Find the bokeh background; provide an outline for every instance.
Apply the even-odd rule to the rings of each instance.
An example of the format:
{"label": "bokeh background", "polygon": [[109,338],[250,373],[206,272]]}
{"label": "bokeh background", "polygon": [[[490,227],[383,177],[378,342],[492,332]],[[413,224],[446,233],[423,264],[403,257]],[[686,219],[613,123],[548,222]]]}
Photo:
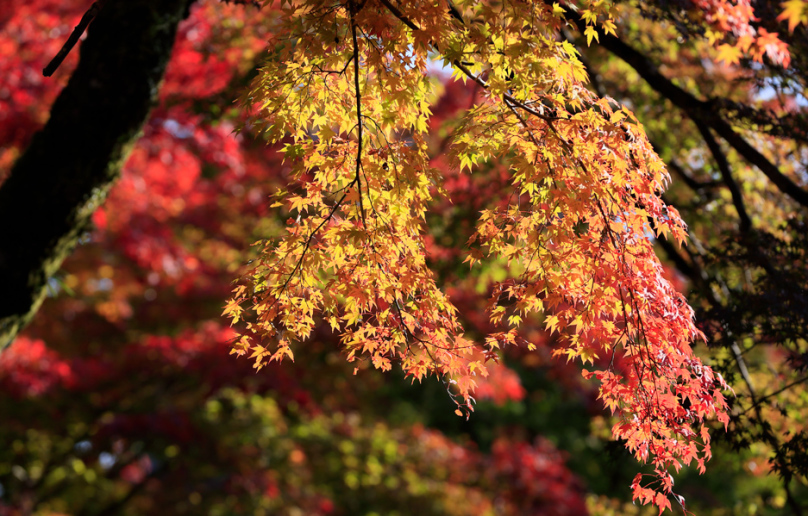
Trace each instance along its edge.
{"label": "bokeh background", "polygon": [[[383,375],[364,363],[347,364],[334,335],[325,327],[295,351],[295,360],[254,372],[248,359],[227,354],[235,333],[220,315],[234,281],[253,255],[252,243],[282,231],[284,215],[269,209],[271,194],[286,182],[287,169],[276,149],[253,137],[238,98],[262,60],[275,15],[271,9],[199,0],[182,26],[159,100],[108,201],[93,217],[94,227],[51,282],[48,300],[26,332],[0,354],[0,515],[55,514],[196,514],[381,515],[385,514],[622,515],[656,513],[631,503],[630,480],[642,469],[610,435],[611,422],[597,398],[597,385],[582,378],[579,365],[552,358],[554,342],[538,319],[525,324],[522,335],[539,349],[508,348],[476,392],[477,406],[470,420],[457,417],[444,385],[435,379],[413,384],[397,371]],[[507,198],[510,181],[506,168],[491,162],[473,174],[459,174],[443,155],[458,117],[481,98],[474,85],[454,82],[436,66],[431,143],[435,166],[443,170],[451,199],[436,202],[429,216],[428,255],[474,338],[491,330],[483,308],[491,285],[507,276],[505,263],[489,263],[470,271],[462,249],[480,210]],[[39,72],[60,47],[88,5],[80,0],[34,0],[0,5],[0,183],[48,114],[50,107],[78,60],[78,47],[51,79]],[[704,476],[686,468],[674,478],[689,510],[702,515],[782,514],[787,512],[784,484],[769,460],[774,449],[755,437],[754,424],[735,418],[734,430],[749,430],[746,441],[716,432],[715,455]],[[705,150],[674,109],[656,97],[627,66],[595,48],[586,52],[595,86],[632,101],[665,159],[681,162],[706,185],[717,174]],[[762,104],[773,85],[738,82],[738,73],[708,62],[708,50],[669,38],[671,25],[642,21],[627,23],[623,30],[699,92],[710,86]],[[730,200],[722,191],[691,191],[676,174],[669,195],[704,243],[718,242],[733,223]],[[788,353],[750,343],[747,357],[756,380],[773,391],[799,377],[796,365],[782,372]],[[802,432],[808,395],[796,385],[769,401],[766,418],[782,435]],[[772,228],[788,219],[751,170],[738,168]],[[717,368],[728,362],[725,350],[698,349]],[[807,502],[805,477],[788,478],[797,499]],[[686,293],[692,285],[670,265],[669,278]],[[800,97],[794,94],[789,109],[801,111]]]}

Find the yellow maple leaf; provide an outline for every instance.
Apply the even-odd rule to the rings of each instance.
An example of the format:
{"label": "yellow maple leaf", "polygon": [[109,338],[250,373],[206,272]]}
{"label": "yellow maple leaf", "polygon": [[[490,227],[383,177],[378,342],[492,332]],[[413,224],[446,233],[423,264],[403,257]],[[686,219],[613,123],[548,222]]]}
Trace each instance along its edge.
{"label": "yellow maple leaf", "polygon": [[789,31],[793,32],[796,27],[801,23],[805,24],[808,23],[808,13],[806,13],[806,2],[802,0],[788,0],[782,4],[783,8],[783,12],[776,18],[779,21],[787,20]]}
{"label": "yellow maple leaf", "polygon": [[741,49],[740,49],[735,46],[725,43],[718,47],[718,52],[717,61],[722,62],[729,64],[735,64],[739,63],[740,57],[742,53]]}

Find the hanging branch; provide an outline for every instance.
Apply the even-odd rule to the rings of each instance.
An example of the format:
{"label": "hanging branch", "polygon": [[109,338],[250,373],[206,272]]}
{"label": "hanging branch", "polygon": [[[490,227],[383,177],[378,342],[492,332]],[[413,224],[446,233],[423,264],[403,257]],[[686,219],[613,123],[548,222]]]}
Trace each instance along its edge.
{"label": "hanging branch", "polygon": [[352,1],[349,8],[350,10],[350,16],[353,47],[354,81],[356,101],[357,127],[357,133],[358,145],[356,157],[356,170],[355,181],[357,186],[359,206],[363,224],[366,226],[366,219],[362,196],[362,187],[360,175],[362,164],[363,138],[363,128],[361,104],[360,75],[359,50],[357,41],[356,24],[354,16],[362,6],[357,7]]}

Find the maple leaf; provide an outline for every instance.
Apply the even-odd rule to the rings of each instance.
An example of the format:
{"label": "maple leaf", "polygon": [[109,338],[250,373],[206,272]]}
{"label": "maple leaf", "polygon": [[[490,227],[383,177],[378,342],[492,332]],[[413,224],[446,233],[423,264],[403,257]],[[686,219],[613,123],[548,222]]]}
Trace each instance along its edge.
{"label": "maple leaf", "polygon": [[806,7],[806,3],[802,0],[788,0],[782,4],[783,11],[777,18],[778,21],[782,21],[787,20],[789,32],[793,32],[796,27],[800,24],[808,24],[808,13]]}
{"label": "maple leaf", "polygon": [[237,323],[243,310],[241,306],[241,301],[236,298],[231,298],[227,303],[222,314],[223,316],[227,316],[232,319],[231,324]]}
{"label": "maple leaf", "polygon": [[718,47],[718,52],[717,59],[720,63],[722,61],[728,64],[738,64],[743,53],[741,49],[734,45],[724,43]]}

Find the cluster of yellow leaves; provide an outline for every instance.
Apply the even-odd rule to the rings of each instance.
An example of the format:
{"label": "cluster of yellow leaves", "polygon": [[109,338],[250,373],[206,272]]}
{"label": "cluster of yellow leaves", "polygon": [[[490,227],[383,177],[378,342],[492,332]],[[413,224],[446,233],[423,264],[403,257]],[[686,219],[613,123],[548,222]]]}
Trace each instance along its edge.
{"label": "cluster of yellow leaves", "polygon": [[[453,307],[439,288],[425,263],[422,227],[427,205],[441,178],[430,167],[421,134],[426,130],[434,84],[424,73],[430,41],[419,34],[405,32],[384,6],[309,2],[284,6],[285,27],[272,42],[277,54],[264,68],[247,101],[258,104],[260,117],[257,121],[269,141],[289,141],[284,149],[298,187],[280,201],[290,212],[288,234],[278,242],[262,242],[263,254],[252,272],[251,294],[241,285],[227,311],[235,319],[241,317],[241,303],[250,297],[257,318],[247,324],[247,333],[259,337],[256,341],[241,340],[234,349],[238,354],[251,353],[257,367],[292,354],[288,343],[310,337],[318,315],[340,334],[350,361],[367,356],[376,367],[388,371],[396,360],[417,380],[432,371],[452,380],[464,396],[473,389],[475,372],[468,364],[474,347],[464,339]],[[419,23],[445,17],[442,8],[420,11]],[[279,343],[274,353],[267,350],[264,343],[271,339]]]}
{"label": "cluster of yellow leaves", "polygon": [[[276,203],[289,211],[287,233],[277,240],[261,242],[262,254],[224,312],[235,321],[245,319],[245,302],[251,313],[233,353],[252,356],[258,369],[268,362],[293,356],[292,346],[311,337],[320,320],[340,335],[349,361],[367,359],[377,368],[388,371],[396,361],[415,380],[432,373],[445,380],[461,414],[470,411],[476,376],[488,374],[479,357],[493,358],[498,347],[518,341],[516,329],[529,313],[545,313],[547,329],[564,334],[568,345],[556,353],[592,364],[599,357],[612,356],[608,370],[592,372],[602,382],[601,397],[618,418],[614,431],[642,461],[653,461],[659,483],[650,499],[637,483],[635,497],[665,507],[672,490],[667,469],[709,457],[709,436],[697,430],[705,418],[725,409],[720,389],[727,386],[693,356],[689,343],[701,335],[692,323],[692,310],[664,277],[652,247],[652,234],[683,242],[687,232],[676,211],[659,200],[669,177],[634,115],[611,100],[598,98],[585,87],[587,76],[573,46],[558,35],[567,24],[562,6],[521,0],[509,3],[371,0],[354,1],[314,0],[282,3],[281,23],[271,43],[274,52],[244,101],[257,108],[256,123],[270,142],[286,141],[284,152],[293,170],[291,187]],[[506,259],[521,274],[497,285],[488,305],[492,322],[511,327],[488,337],[482,346],[465,339],[454,307],[438,286],[424,256],[424,214],[433,195],[441,195],[441,176],[431,168],[422,134],[426,132],[434,86],[425,70],[435,57],[486,92],[484,101],[468,111],[454,138],[451,152],[458,167],[474,173],[477,164],[492,158],[506,162],[513,174],[514,194],[507,208],[483,212],[470,242],[470,264],[490,257]],[[576,8],[588,28],[587,39],[597,38],[594,27],[614,33],[610,3],[600,0]]]}

